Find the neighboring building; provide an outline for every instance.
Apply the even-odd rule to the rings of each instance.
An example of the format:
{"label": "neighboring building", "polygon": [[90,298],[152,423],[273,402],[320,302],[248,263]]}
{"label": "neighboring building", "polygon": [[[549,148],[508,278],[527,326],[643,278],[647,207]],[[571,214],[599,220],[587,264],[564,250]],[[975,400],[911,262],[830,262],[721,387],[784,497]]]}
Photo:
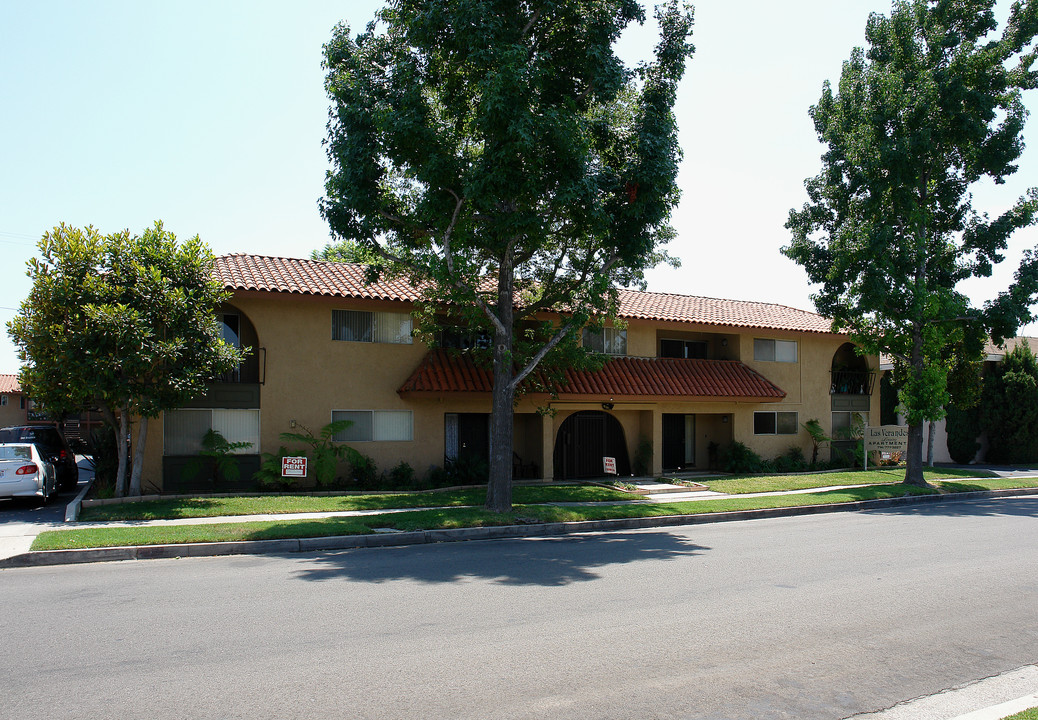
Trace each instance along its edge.
{"label": "neighboring building", "polygon": [[13,374],[0,374],[0,427],[25,424],[27,420],[27,407],[30,405],[27,398],[22,392],[17,376]]}
{"label": "neighboring building", "polygon": [[[367,284],[360,265],[236,254],[216,259],[215,275],[233,295],[219,313],[227,341],[253,349],[240,369],[212,385],[206,396],[151,423],[144,477],[162,479],[163,490],[188,489],[181,470],[199,450],[202,436],[211,426],[229,440],[253,443],[240,457],[244,486],[260,463],[259,453],[275,453],[284,443],[278,435],[303,425],[315,431],[333,420],[348,419],[355,423],[338,438],[372,458],[382,470],[406,460],[419,475],[449,459],[487,456],[491,377],[462,352],[429,348],[412,337],[411,311],[419,294],[403,280]],[[619,474],[630,475],[639,447],[650,448],[649,471],[708,469],[722,446],[738,440],[768,459],[798,446],[810,456],[811,440],[801,424],[816,417],[828,433],[851,425],[853,414],[879,418],[879,392],[872,392],[877,359],[858,357],[844,335],[832,333],[828,320],[809,312],[772,304],[621,290],[619,314],[627,328],[584,333],[584,342],[612,356],[600,372],[569,372],[555,399],[545,394],[525,394],[515,408],[516,473],[525,476],[556,480],[603,475],[602,457],[615,457]]]}

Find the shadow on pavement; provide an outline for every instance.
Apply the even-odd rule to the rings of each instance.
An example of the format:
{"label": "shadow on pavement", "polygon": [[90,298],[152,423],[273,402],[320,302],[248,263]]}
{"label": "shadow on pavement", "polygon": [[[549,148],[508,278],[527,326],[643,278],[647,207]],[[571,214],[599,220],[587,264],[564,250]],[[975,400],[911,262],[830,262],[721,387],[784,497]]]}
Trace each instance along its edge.
{"label": "shadow on pavement", "polygon": [[1038,518],[1038,496],[1018,496],[1015,497],[951,500],[940,502],[924,503],[893,507],[879,508],[868,511],[873,513],[891,515],[939,516],[959,517],[974,516],[1029,516]]}
{"label": "shadow on pavement", "polygon": [[[467,578],[478,578],[508,585],[560,586],[599,579],[598,568],[647,560],[672,560],[699,555],[710,549],[664,531],[634,533],[622,532],[590,536],[574,536],[441,544],[381,549],[377,552],[352,550],[307,557],[297,577],[306,581],[325,581],[340,580],[380,583],[398,580],[409,580],[428,583],[452,583]],[[395,553],[389,562],[385,553]]]}

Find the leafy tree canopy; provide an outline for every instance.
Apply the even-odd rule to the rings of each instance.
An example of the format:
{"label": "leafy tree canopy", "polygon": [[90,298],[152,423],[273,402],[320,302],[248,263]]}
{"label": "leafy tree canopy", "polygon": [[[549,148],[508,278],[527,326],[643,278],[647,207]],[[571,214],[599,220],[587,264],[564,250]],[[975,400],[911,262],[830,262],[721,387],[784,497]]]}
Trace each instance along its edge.
{"label": "leafy tree canopy", "polygon": [[[612,51],[624,27],[645,20],[643,8],[632,0],[554,0],[544,3],[501,0],[392,0],[359,35],[341,24],[325,48],[326,85],[332,104],[327,146],[332,165],[321,210],[335,236],[356,242],[383,257],[389,272],[407,275],[439,308],[448,303],[491,336],[494,373],[489,508],[501,511],[510,507],[513,402],[518,384],[556,347],[594,316],[615,311],[615,287],[641,283],[643,270],[667,258],[661,247],[673,236],[668,217],[678,198],[676,176],[681,155],[672,109],[685,64],[691,53],[692,9],[673,0],[656,9],[661,35],[652,61],[630,69]],[[529,330],[551,312],[568,318],[552,327]],[[536,341],[516,343],[517,334]]]}
{"label": "leafy tree canopy", "polygon": [[[240,351],[224,343],[214,313],[226,295],[211,275],[212,254],[197,236],[182,244],[158,222],[138,236],[126,231],[103,235],[91,226],[82,229],[61,225],[44,235],[39,244],[40,257],[29,261],[28,274],[34,285],[8,329],[23,364],[19,375],[22,386],[51,413],[58,416],[97,407],[113,427],[118,423],[120,462],[117,491],[125,490],[126,438],[130,415],[141,416],[139,443],[146,436],[146,419],[197,396],[214,377],[239,365]],[[135,462],[131,491],[140,492],[140,463]]]}
{"label": "leafy tree canopy", "polygon": [[948,399],[949,347],[958,346],[975,361],[988,332],[997,340],[1012,335],[1020,324],[1029,321],[1038,285],[1038,258],[1028,252],[1012,286],[984,307],[974,307],[957,286],[966,278],[987,276],[1002,258],[1012,232],[1036,222],[1038,191],[1033,190],[994,219],[973,209],[970,188],[984,178],[1000,183],[1017,169],[1025,117],[1021,91],[1038,86],[1032,42],[1038,30],[1038,2],[1014,2],[1005,30],[997,36],[992,0],[898,0],[889,15],[871,14],[866,27],[867,51],[855,49],[844,65],[837,90],[825,83],[820,101],[810,110],[819,139],[826,145],[821,173],[805,182],[810,202],[791,212],[786,226],[794,238],[782,251],[806,269],[810,281],[821,286],[813,298],[819,313],[833,319],[834,328],[848,331],[867,353],[886,352],[905,363],[899,399],[911,426],[906,481],[921,484],[921,422],[940,417]]}

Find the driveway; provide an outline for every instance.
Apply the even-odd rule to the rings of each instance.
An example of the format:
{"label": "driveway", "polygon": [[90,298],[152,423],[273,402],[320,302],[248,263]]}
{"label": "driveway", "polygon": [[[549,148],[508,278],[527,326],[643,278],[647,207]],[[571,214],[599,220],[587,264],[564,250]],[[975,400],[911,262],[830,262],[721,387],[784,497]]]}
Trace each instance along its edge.
{"label": "driveway", "polygon": [[5,498],[0,499],[0,557],[6,557],[28,551],[33,539],[44,529],[63,526],[66,508],[76,495],[93,476],[92,464],[86,459],[78,456],[79,482],[76,489],[61,492],[54,496],[48,505],[42,506],[30,500]]}

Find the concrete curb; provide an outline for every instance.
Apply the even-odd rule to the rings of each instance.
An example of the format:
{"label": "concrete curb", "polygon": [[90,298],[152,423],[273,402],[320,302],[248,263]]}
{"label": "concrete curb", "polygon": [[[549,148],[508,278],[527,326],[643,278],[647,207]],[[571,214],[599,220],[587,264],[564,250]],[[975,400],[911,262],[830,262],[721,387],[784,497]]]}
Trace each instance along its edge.
{"label": "concrete curb", "polygon": [[133,546],[89,549],[32,551],[0,560],[0,568],[43,566],[127,560],[161,559],[252,554],[281,554],[362,548],[403,546],[445,542],[556,536],[579,533],[693,525],[840,512],[854,512],[887,508],[968,500],[1038,495],[1038,488],[1011,489],[938,495],[912,496],[827,505],[800,506],[703,514],[487,527],[464,528],[291,539]]}
{"label": "concrete curb", "polygon": [[89,491],[93,483],[93,477],[91,480],[85,484],[84,488],[80,491],[72,502],[67,505],[64,520],[66,522],[77,522],[85,496]]}

